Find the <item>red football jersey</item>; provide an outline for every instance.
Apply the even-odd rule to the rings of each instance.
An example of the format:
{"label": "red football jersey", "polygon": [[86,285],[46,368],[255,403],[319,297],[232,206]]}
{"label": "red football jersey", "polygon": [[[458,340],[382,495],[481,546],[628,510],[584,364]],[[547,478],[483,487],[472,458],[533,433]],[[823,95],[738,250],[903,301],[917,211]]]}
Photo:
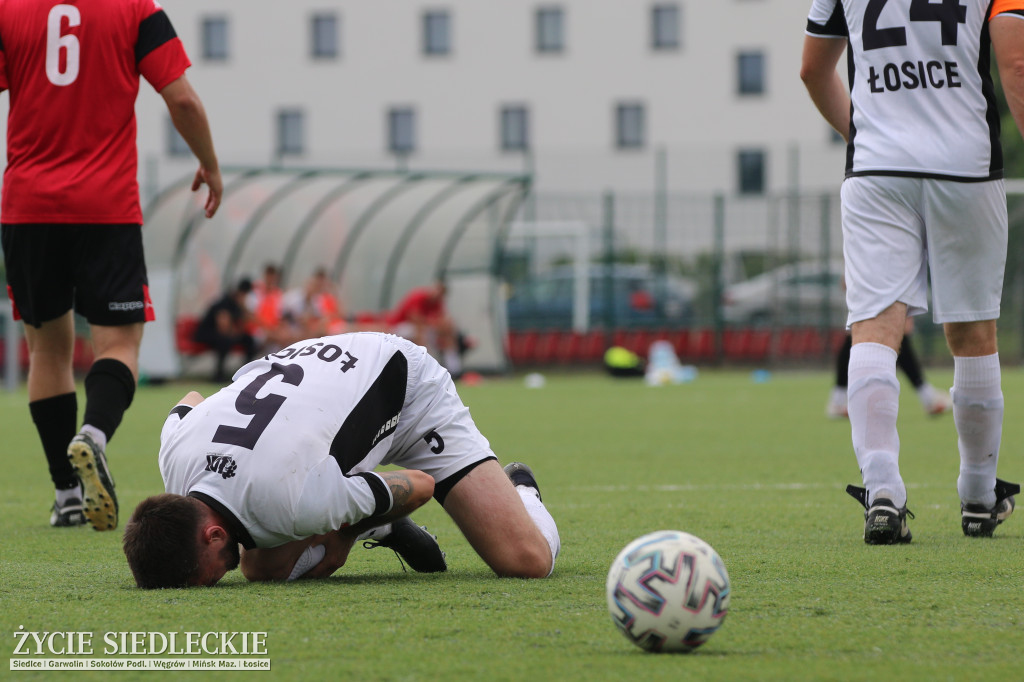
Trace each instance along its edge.
{"label": "red football jersey", "polygon": [[7,166],[4,173],[0,219],[3,223],[142,223],[138,188],[135,107],[140,73],[158,92],[183,74],[191,62],[166,15],[156,0],[68,0],[64,3],[33,0],[6,0],[0,4],[0,89],[10,90],[7,142]]}
{"label": "red football jersey", "polygon": [[419,287],[411,290],[399,303],[396,308],[387,315],[386,320],[391,325],[409,321],[414,317],[421,317],[427,320],[435,320],[444,315],[445,309],[443,299],[434,297],[431,287]]}

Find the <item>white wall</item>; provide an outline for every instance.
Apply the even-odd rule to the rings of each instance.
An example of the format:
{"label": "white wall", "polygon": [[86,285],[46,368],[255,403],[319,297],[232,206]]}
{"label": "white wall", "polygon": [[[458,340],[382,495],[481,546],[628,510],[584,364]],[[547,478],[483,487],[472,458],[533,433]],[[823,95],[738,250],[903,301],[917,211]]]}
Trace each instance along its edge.
{"label": "white wall", "polygon": [[[809,0],[678,0],[682,15],[682,48],[660,53],[649,48],[650,7],[647,0],[443,0],[427,3],[416,0],[164,0],[165,7],[195,65],[187,72],[206,104],[223,164],[265,164],[273,160],[277,109],[297,106],[306,112],[306,154],[284,160],[290,165],[394,167],[395,159],[386,152],[386,111],[393,105],[412,105],[417,113],[417,151],[407,160],[410,168],[522,170],[523,155],[498,151],[498,110],[505,103],[528,104],[538,191],[649,191],[653,186],[656,148],[667,152],[670,189],[697,192],[736,190],[735,154],[740,147],[760,147],[768,152],[767,190],[778,192],[794,185],[816,190],[836,187],[842,176],[844,148],[829,141],[828,128],[809,101],[797,74]],[[144,188],[162,185],[190,170],[192,161],[168,160],[165,151],[165,110],[145,84],[139,101],[140,171]],[[647,111],[647,145],[642,151],[614,149],[614,104],[621,100],[643,101]],[[330,62],[313,61],[309,56],[310,15],[335,10],[341,18],[341,58]],[[557,56],[534,52],[534,12],[540,4],[564,8],[567,50]],[[421,55],[421,13],[426,9],[448,9],[453,17],[453,52],[444,58]],[[767,63],[767,93],[745,98],[736,94],[736,52],[746,49],[764,49]],[[202,59],[200,28],[203,16],[228,16],[231,56],[225,63]]]}
{"label": "white wall", "polygon": [[[501,104],[523,103],[529,106],[534,169],[539,191],[651,191],[658,148],[667,152],[670,190],[694,192],[735,191],[735,154],[740,147],[761,147],[768,152],[767,191],[835,188],[842,179],[844,147],[830,141],[828,128],[807,98],[797,73],[809,0],[676,0],[682,15],[682,48],[672,51],[652,51],[649,46],[650,0],[254,0],[162,0],[194,64],[187,74],[206,104],[222,164],[261,165],[274,161],[276,112],[283,107],[300,107],[306,114],[306,154],[283,160],[290,165],[395,167],[396,161],[386,150],[386,111],[393,105],[412,105],[417,113],[417,148],[407,167],[519,171],[530,167],[521,154],[498,151],[498,114]],[[162,101],[144,82],[137,108],[139,116],[140,183],[145,196],[192,170],[193,162],[166,154],[166,113]],[[642,101],[647,110],[647,143],[643,151],[614,149],[614,105],[621,100]],[[421,14],[428,9],[447,9],[453,17],[453,53],[442,58],[421,55]],[[539,5],[564,8],[567,50],[556,56],[534,51],[534,13]],[[317,12],[336,12],[341,18],[341,57],[333,62],[310,59],[310,17]],[[745,98],[736,94],[736,52],[748,49],[764,49],[767,63],[767,93]],[[201,20],[209,15],[229,18],[230,58],[223,63],[204,60],[201,48]],[[0,97],[0,132],[5,134],[8,97]]]}

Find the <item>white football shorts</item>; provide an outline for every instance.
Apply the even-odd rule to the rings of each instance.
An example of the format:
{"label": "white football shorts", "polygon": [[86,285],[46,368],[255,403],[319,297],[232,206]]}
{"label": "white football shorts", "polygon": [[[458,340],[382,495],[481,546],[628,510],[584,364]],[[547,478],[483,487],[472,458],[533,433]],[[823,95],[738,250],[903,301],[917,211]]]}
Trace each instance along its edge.
{"label": "white football shorts", "polygon": [[847,303],[849,311],[847,325],[876,317],[895,302],[905,303],[911,316],[928,311],[929,270],[934,322],[939,323],[998,319],[1007,251],[1007,210],[1003,181],[961,182],[924,178],[877,176],[847,177],[841,189]]}
{"label": "white football shorts", "polygon": [[390,337],[391,341],[408,359],[408,383],[405,401],[391,447],[380,464],[391,464],[428,473],[439,483],[469,466],[496,457],[490,447],[489,443],[476,426],[468,409],[458,395],[450,374],[428,354],[425,348],[401,338]]}

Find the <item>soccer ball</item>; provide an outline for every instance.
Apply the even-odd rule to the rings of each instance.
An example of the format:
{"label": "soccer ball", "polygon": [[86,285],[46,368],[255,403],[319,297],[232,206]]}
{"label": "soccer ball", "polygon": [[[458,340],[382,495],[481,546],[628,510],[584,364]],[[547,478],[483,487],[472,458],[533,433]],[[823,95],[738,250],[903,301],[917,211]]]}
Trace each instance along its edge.
{"label": "soccer ball", "polygon": [[648,652],[689,652],[703,644],[722,624],[728,611],[730,596],[730,582],[724,563],[712,547],[698,537],[681,531],[663,530],[642,536],[631,542],[620,552],[611,565],[606,582],[607,604],[614,623],[627,639]]}

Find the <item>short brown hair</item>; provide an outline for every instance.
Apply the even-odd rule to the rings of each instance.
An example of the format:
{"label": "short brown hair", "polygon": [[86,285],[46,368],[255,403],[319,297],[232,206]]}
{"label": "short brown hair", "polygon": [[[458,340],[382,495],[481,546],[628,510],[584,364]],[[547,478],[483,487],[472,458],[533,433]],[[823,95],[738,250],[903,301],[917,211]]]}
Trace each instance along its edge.
{"label": "short brown hair", "polygon": [[198,505],[184,496],[166,493],[149,497],[139,503],[125,527],[123,542],[123,548],[138,587],[146,589],[188,586],[199,572],[197,534],[203,516]]}

